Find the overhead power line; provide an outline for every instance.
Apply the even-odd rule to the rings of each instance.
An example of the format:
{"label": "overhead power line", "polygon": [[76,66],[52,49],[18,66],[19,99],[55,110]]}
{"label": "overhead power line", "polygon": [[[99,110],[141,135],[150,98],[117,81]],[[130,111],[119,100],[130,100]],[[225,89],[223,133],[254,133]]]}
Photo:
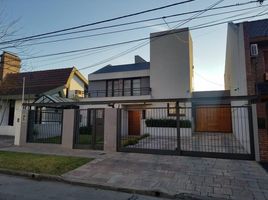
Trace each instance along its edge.
{"label": "overhead power line", "polygon": [[[150,25],[142,26],[131,28],[118,30],[100,33],[93,34],[87,35],[78,36],[74,37],[69,37],[61,39],[52,40],[41,42],[31,43],[19,45],[22,46],[29,46],[45,44],[60,42],[74,40],[79,39],[88,38],[106,35],[131,31],[143,29],[157,26],[166,25],[166,23],[171,24],[186,21],[189,19],[181,19],[167,22],[165,17],[161,17],[165,20],[165,23],[159,23]],[[201,16],[194,18],[194,20],[198,19],[211,17],[216,16],[238,12],[260,8],[260,6],[254,6],[256,7],[252,7],[241,9],[237,9],[229,11],[227,11]],[[2,47],[2,49],[14,48],[14,46],[12,45],[10,46]],[[265,7],[267,7],[268,5],[263,5],[262,8]],[[244,15],[244,13],[239,14],[242,15]]]}
{"label": "overhead power line", "polygon": [[[91,50],[104,48],[108,47],[117,46],[125,44],[133,43],[150,39],[150,37],[142,37],[144,38],[142,38],[131,40],[115,43],[104,45],[87,48],[80,49],[68,51],[66,51],[54,53],[42,55],[30,57],[22,58],[22,60],[26,60],[40,58],[54,56],[58,55],[69,54],[79,52],[87,51]],[[192,28],[189,30],[194,30],[202,28],[206,28],[212,26],[223,24],[228,22],[230,21],[224,21],[226,22],[217,23],[214,25],[202,26],[200,27],[199,25]],[[173,33],[175,32],[168,32],[169,33],[165,33],[155,36],[151,37],[152,38],[156,38],[161,37],[166,35],[175,34]],[[239,20],[247,19],[252,17],[254,16],[252,16],[248,17],[235,19],[236,21]],[[264,13],[264,14],[258,16],[263,16],[267,14],[268,13]],[[181,32],[179,31],[181,30],[177,30],[175,33]],[[204,25],[207,24],[206,22]],[[230,17],[229,17],[227,18],[232,18]],[[186,31],[184,30],[183,30],[182,31]]]}
{"label": "overhead power line", "polygon": [[[140,23],[158,20],[163,19],[171,18],[184,15],[199,13],[203,11],[206,11],[206,9],[200,9],[198,10],[197,10],[186,12],[169,15],[160,17],[150,18],[136,21],[123,23],[113,25],[105,26],[94,28],[83,30],[74,31],[65,33],[44,35],[41,34],[39,34],[43,36],[34,36],[36,37],[31,36],[17,39],[14,39],[17,41],[12,40],[8,41],[0,42],[0,45],[7,44],[19,41],[28,42],[28,41],[44,39],[54,37],[58,37],[73,34],[71,35],[80,33],[87,32],[112,28]],[[214,7],[208,10],[214,10],[223,9],[227,8],[243,6],[254,3],[256,3],[259,1],[255,0],[254,1],[250,1],[242,3],[231,4],[223,6],[215,7]]]}
{"label": "overhead power line", "polygon": [[[120,57],[136,50],[144,46],[143,44],[142,46],[132,49],[134,50],[128,51],[128,50],[110,58],[111,59],[107,59],[102,62],[102,61],[99,62],[85,67],[79,68],[80,71],[83,70],[90,68],[95,67],[98,65],[103,64],[112,60],[116,59]],[[228,20],[226,21],[220,22],[212,24],[210,23],[212,22],[204,23],[203,25],[195,26],[188,29],[192,31],[195,30],[207,28],[224,24],[230,22],[230,20]],[[231,21],[237,21],[242,20],[249,19],[253,17],[256,17],[256,15],[254,15],[250,16],[241,18],[234,19]],[[258,17],[263,16],[268,14],[267,12],[260,15],[258,15]],[[222,20],[217,20],[219,21],[223,20],[221,19]]]}
{"label": "overhead power line", "polygon": [[172,7],[183,4],[189,3],[197,0],[186,0],[184,1],[183,1],[167,5],[155,8],[142,11],[125,15],[108,19],[103,20],[91,23],[81,25],[68,28],[44,33],[30,36],[22,38],[12,40],[4,42],[1,42],[0,44],[4,44],[12,42],[16,42],[22,40],[38,37],[42,36],[49,35],[57,33],[64,32],[76,29],[78,29],[91,26],[109,22],[131,17],[143,14],[160,10]]}

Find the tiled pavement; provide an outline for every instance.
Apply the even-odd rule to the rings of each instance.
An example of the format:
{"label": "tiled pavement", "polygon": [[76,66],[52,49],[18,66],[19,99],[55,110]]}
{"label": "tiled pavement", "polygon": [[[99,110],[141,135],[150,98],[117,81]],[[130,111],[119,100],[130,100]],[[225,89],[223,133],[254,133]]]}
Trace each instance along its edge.
{"label": "tiled pavement", "polygon": [[[182,150],[187,151],[209,152],[230,153],[236,153],[247,154],[246,150],[234,136],[232,133],[194,133],[192,137],[183,136],[180,138],[181,148]],[[171,150],[175,150],[177,147],[177,136],[169,136],[168,134],[165,136],[150,136],[145,138],[141,140],[137,144],[129,146],[131,148],[139,148],[154,149]],[[247,141],[244,141],[245,145],[247,145]]]}
{"label": "tiled pavement", "polygon": [[4,148],[4,150],[26,152],[66,155],[92,157],[96,158],[93,161],[77,169],[63,175],[65,179],[78,182],[108,186],[119,188],[126,188],[140,190],[161,191],[172,195],[176,194],[185,193],[200,195],[204,197],[209,196],[230,199],[239,199],[244,200],[251,199],[268,199],[268,176],[264,169],[256,162],[252,161],[248,161],[221,159],[202,158],[177,156],[166,156],[145,154],[123,153],[109,153],[105,154],[100,151],[80,150],[69,150],[61,148],[49,148],[45,145],[28,145],[24,147],[12,147]]}
{"label": "tiled pavement", "polygon": [[187,193],[205,196],[217,197],[229,199],[241,199],[245,200],[250,199],[268,199],[268,176],[264,169],[257,163],[253,161],[245,161],[221,159],[199,158],[189,157],[169,156],[151,155],[127,153],[117,153],[112,155],[108,155],[102,158],[99,158],[79,168],[64,175],[66,179],[88,183],[92,183],[110,186],[143,190],[158,191],[164,192],[173,195],[183,193]]}
{"label": "tiled pavement", "polygon": [[14,145],[14,137],[12,136],[4,136],[0,135],[0,148],[4,148],[9,147]]}

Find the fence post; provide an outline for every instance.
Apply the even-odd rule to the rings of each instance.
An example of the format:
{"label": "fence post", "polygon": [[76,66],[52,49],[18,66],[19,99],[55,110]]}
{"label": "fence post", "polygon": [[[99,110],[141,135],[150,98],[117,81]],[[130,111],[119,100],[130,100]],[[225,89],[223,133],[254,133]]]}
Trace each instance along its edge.
{"label": "fence post", "polygon": [[121,125],[122,121],[121,123],[122,117],[122,109],[117,109],[117,151],[119,151],[121,147],[121,135],[122,127],[121,129],[122,123]]}
{"label": "fence post", "polygon": [[104,120],[104,151],[109,152],[116,152],[117,150],[117,113],[118,113],[117,109],[113,108],[105,108],[104,115],[105,113]]}
{"label": "fence post", "polygon": [[73,109],[64,109],[63,112],[62,130],[62,146],[66,148],[73,149],[73,143],[74,137],[73,137],[75,129],[75,115],[76,111]]}
{"label": "fence post", "polygon": [[22,145],[26,144],[28,129],[29,112],[28,110],[24,110],[23,108],[21,116],[20,131],[18,135],[16,133],[15,138],[15,145]]}
{"label": "fence post", "polygon": [[177,151],[179,155],[181,155],[181,151],[180,138],[180,110],[179,101],[177,101],[176,104],[176,112],[177,128]]}
{"label": "fence post", "polygon": [[255,159],[255,154],[254,139],[254,134],[253,123],[252,112],[252,108],[250,104],[248,107],[249,126],[249,132],[250,148],[250,152],[253,159]]}

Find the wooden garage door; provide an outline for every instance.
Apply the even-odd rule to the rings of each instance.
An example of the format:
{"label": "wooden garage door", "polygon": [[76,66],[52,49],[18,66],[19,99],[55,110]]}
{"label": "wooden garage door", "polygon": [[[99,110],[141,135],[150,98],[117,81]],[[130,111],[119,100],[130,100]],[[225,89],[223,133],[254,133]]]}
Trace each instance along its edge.
{"label": "wooden garage door", "polygon": [[141,121],[140,112],[138,111],[128,111],[128,134],[131,135],[140,135],[140,119]]}
{"label": "wooden garage door", "polygon": [[232,131],[231,109],[231,107],[230,106],[200,106],[196,108],[196,131],[199,132],[227,132],[231,133]]}

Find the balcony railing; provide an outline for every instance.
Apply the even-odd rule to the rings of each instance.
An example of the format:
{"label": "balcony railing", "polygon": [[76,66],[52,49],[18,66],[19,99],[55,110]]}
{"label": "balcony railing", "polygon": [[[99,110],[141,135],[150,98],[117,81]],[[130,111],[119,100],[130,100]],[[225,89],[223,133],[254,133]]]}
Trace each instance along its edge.
{"label": "balcony railing", "polygon": [[142,87],[142,88],[124,89],[105,90],[89,90],[88,95],[90,97],[113,97],[130,96],[135,96],[150,95],[151,93],[151,88],[149,87]]}

